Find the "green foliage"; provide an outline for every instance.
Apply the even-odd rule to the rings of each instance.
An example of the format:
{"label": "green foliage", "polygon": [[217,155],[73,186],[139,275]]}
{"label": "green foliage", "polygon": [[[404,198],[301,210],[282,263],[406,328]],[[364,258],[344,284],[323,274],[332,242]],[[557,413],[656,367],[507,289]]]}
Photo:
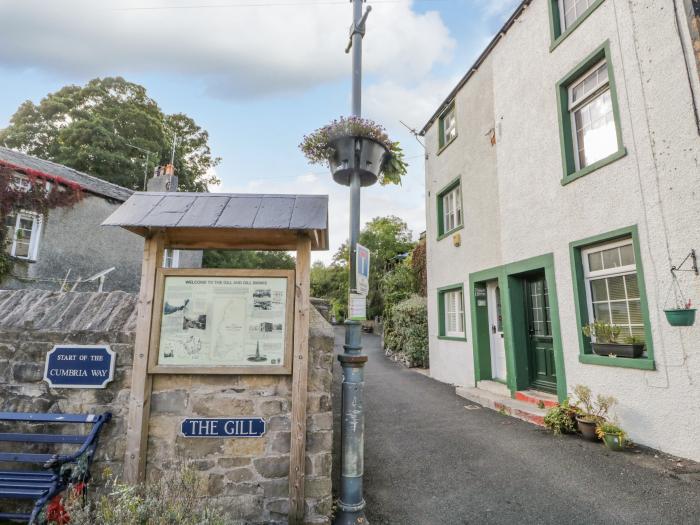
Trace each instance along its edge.
{"label": "green foliage", "polygon": [[598,394],[594,399],[590,388],[584,385],[576,385],[574,388],[574,402],[572,404],[576,409],[579,416],[587,421],[601,424],[606,421],[610,410],[618,402],[613,396],[606,396]]}
{"label": "green foliage", "polygon": [[596,435],[601,439],[603,439],[605,435],[614,435],[619,436],[621,441],[628,444],[629,440],[626,432],[615,423],[609,422],[603,422],[596,426]]}
{"label": "green foliage", "polygon": [[380,282],[380,290],[383,296],[384,312],[390,311],[394,306],[408,298],[417,291],[416,280],[412,268],[410,257],[395,265],[394,269],[384,274]]}
{"label": "green foliage", "polygon": [[120,483],[114,478],[109,479],[104,489],[94,496],[88,495],[86,502],[82,496],[74,496],[63,502],[70,517],[70,525],[224,525],[234,523],[221,510],[208,507],[203,482],[195,470],[186,467],[180,470],[166,471],[160,476],[146,484],[135,486]]}
{"label": "green foliage", "polygon": [[218,163],[220,159],[212,157],[208,142],[208,133],[202,129],[189,117],[183,114],[165,115],[154,100],[148,96],[144,87],[127,81],[120,77],[90,80],[85,86],[70,85],[46,96],[36,105],[30,101],[24,102],[11,118],[9,126],[0,132],[0,144],[77,169],[122,186],[137,190],[143,190],[145,154],[132,146],[153,152],[148,159],[147,171],[149,178],[155,166],[169,163],[174,135],[177,139],[174,163],[180,189],[186,191],[206,191],[207,185],[219,182],[210,172]]}
{"label": "green foliage", "polygon": [[372,139],[384,145],[389,152],[389,156],[384,162],[379,180],[381,185],[394,184],[401,184],[401,179],[407,172],[407,165],[404,159],[403,151],[398,142],[390,140],[384,128],[371,120],[358,117],[340,117],[340,118],[304,137],[302,142],[299,146],[310,163],[328,166],[329,160],[333,158],[335,151],[333,141],[343,137],[355,136]]}
{"label": "green foliage", "polygon": [[585,336],[591,338],[595,338],[597,343],[617,343],[621,330],[619,326],[609,324],[609,323],[598,321],[593,322],[595,323],[591,323],[582,327],[582,331]]}
{"label": "green foliage", "polygon": [[384,344],[386,348],[394,352],[404,354],[409,360],[412,366],[428,367],[428,331],[427,302],[426,298],[414,295],[394,305],[390,310],[385,312],[384,323]]}
{"label": "green foliage", "polygon": [[203,257],[203,268],[230,268],[253,269],[295,269],[295,259],[288,252],[280,251],[261,251],[239,250],[205,250]]}
{"label": "green foliage", "polygon": [[551,430],[556,436],[564,433],[575,433],[576,429],[575,421],[576,409],[569,404],[569,400],[567,398],[561,403],[548,409],[544,419],[545,427]]}
{"label": "green foliage", "polygon": [[411,257],[412,271],[414,276],[418,294],[424,297],[427,297],[427,252],[425,239],[423,237],[416,245],[412,253]]}
{"label": "green foliage", "polygon": [[312,265],[310,274],[311,288],[311,296],[328,300],[331,304],[331,312],[337,321],[341,321],[345,319],[347,315],[348,287],[348,267],[338,264],[324,265],[321,261],[317,261]]}

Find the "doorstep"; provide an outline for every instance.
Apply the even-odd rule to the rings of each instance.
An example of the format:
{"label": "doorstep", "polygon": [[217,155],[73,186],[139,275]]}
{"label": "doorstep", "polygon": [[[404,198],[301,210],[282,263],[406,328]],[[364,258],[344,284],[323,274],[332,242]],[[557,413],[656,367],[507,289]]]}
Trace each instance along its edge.
{"label": "doorstep", "polygon": [[484,385],[481,383],[494,383],[490,381],[486,382],[479,381],[479,387],[456,387],[456,394],[462,397],[485,407],[528,422],[540,426],[544,426],[544,417],[547,409],[537,407],[537,399],[533,402],[510,398],[510,395],[503,395],[502,390],[500,394],[491,390],[497,389],[491,385]]}

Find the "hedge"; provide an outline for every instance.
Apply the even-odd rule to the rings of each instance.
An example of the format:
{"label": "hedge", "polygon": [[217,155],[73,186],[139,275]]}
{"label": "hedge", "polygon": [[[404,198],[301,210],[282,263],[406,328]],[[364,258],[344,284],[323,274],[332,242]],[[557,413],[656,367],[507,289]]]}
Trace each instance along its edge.
{"label": "hedge", "polygon": [[384,320],[384,349],[393,354],[399,354],[404,357],[409,366],[428,367],[428,331],[427,302],[426,298],[414,295],[398,303],[389,310]]}

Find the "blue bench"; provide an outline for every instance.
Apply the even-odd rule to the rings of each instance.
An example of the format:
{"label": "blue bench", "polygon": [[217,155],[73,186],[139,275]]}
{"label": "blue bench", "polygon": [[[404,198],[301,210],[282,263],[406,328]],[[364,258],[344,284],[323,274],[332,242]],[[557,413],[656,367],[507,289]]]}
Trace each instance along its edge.
{"label": "blue bench", "polygon": [[[88,481],[89,467],[94,455],[101,429],[113,416],[108,411],[100,415],[70,414],[47,414],[0,412],[0,431],[14,424],[23,426],[16,432],[0,432],[0,442],[12,442],[30,444],[35,448],[32,452],[0,452],[0,464],[34,465],[34,469],[0,470],[0,500],[31,500],[34,504],[31,512],[3,512],[0,508],[0,520],[19,521],[34,525],[43,508],[56,495],[63,491],[72,483]],[[26,429],[31,424],[41,424],[40,430],[59,424],[85,424],[92,425],[90,431],[84,435],[34,432],[38,428]],[[36,447],[43,449],[52,445],[78,445],[78,449],[69,454],[50,453],[36,453]]]}

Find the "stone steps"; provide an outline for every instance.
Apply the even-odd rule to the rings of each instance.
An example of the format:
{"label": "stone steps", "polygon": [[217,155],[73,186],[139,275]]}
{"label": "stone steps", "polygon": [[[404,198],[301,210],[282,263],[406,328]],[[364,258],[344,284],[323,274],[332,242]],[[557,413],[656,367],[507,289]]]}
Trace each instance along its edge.
{"label": "stone steps", "polygon": [[540,426],[544,426],[544,416],[547,410],[538,407],[537,402],[533,403],[517,399],[479,387],[456,387],[456,394],[482,406],[528,422]]}

